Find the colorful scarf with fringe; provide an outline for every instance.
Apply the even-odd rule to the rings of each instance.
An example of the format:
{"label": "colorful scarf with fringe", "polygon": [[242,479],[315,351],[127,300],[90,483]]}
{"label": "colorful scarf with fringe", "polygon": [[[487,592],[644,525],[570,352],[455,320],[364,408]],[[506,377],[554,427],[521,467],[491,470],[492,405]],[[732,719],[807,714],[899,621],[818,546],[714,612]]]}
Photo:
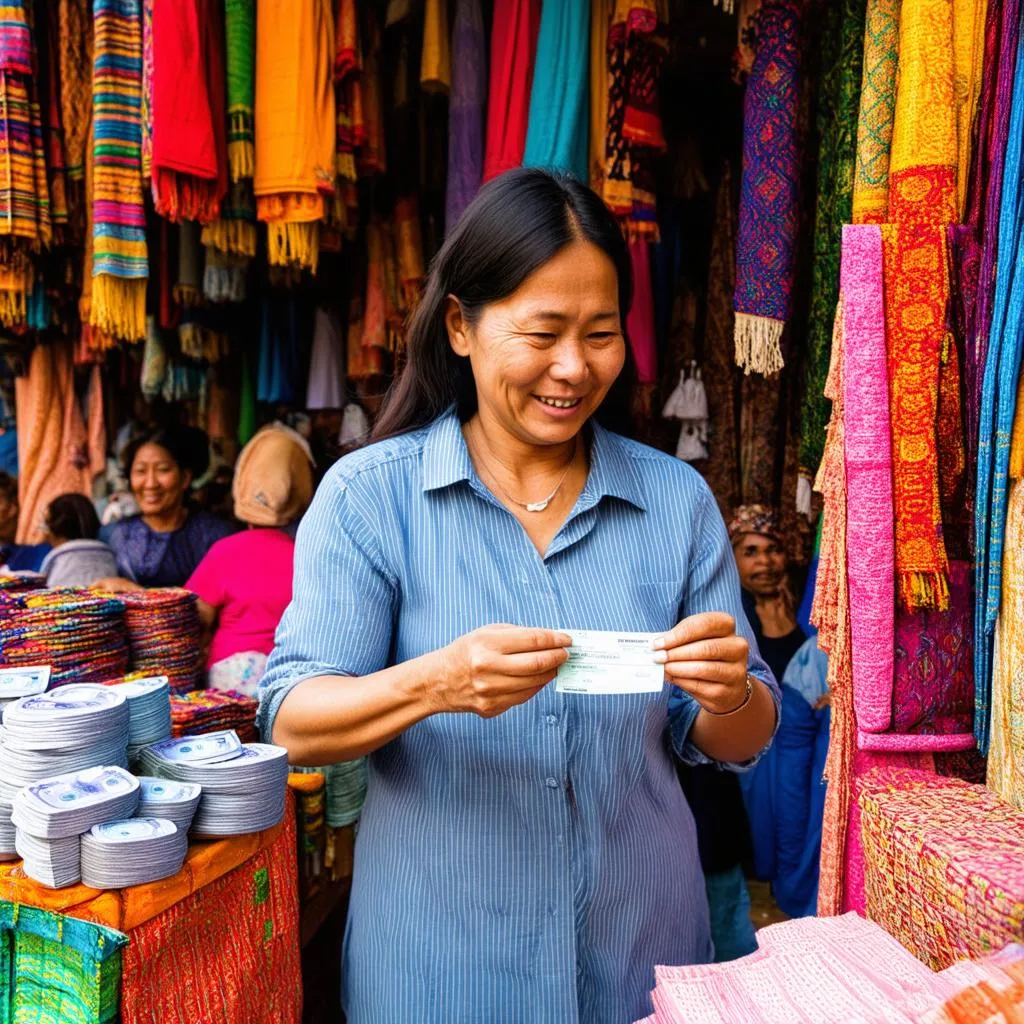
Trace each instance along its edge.
{"label": "colorful scarf with fringe", "polygon": [[606,157],[602,188],[605,202],[620,221],[629,241],[659,239],[656,204],[655,158],[667,148],[659,112],[658,77],[667,52],[666,13],[664,5],[650,0],[618,0],[614,8],[611,27],[608,31],[608,110],[605,149]]}
{"label": "colorful scarf with fringe", "polygon": [[54,241],[58,244],[69,243],[70,213],[68,203],[64,135],[62,118],[59,52],[59,24],[56,18],[49,16],[37,37],[38,78],[40,91],[40,104],[45,126],[45,142],[44,147]]}
{"label": "colorful scarf with fringe", "polygon": [[890,154],[895,113],[899,43],[899,16],[901,0],[868,0],[863,49],[863,70],[857,131],[857,147],[852,206],[852,223],[885,223],[888,218],[888,186]]}
{"label": "colorful scarf with fringe", "polygon": [[91,120],[91,97],[93,58],[93,27],[89,0],[59,0],[58,14],[59,30],[59,52],[62,116],[64,130],[68,177],[70,182],[84,182],[86,153]]}
{"label": "colorful scarf with fringe", "polygon": [[863,63],[863,43],[865,32],[865,0],[846,0],[828,7],[826,29],[823,39],[822,66],[824,70],[817,115],[820,144],[812,274],[811,306],[808,321],[808,351],[801,423],[801,463],[812,472],[817,466],[822,454],[828,420],[828,402],[823,393],[828,372],[831,319],[838,301],[842,227],[851,221],[858,112]]}
{"label": "colorful scarf with fringe", "polygon": [[92,290],[88,322],[105,333],[127,341],[144,340],[146,282],[148,271],[141,165],[142,127],[142,13],[140,0],[93,0],[95,36],[93,86],[93,170],[92,211],[93,217]]}
{"label": "colorful scarf with fringe", "polygon": [[990,726],[993,636],[1001,602],[1010,451],[1024,339],[1024,220],[1019,199],[1024,182],[1024,34],[1018,40],[1015,76],[1003,181],[996,262],[996,276],[990,336],[982,391],[975,514],[975,633],[975,735],[981,752],[988,752]]}
{"label": "colorful scarf with fringe", "polygon": [[478,0],[457,0],[453,32],[453,48],[452,85],[449,104],[448,165],[445,222],[447,230],[451,230],[478,191],[482,178],[483,142],[483,106],[486,101],[486,43],[482,11]]}
{"label": "colorful scarf with fringe", "polygon": [[737,254],[736,290],[734,298],[736,363],[747,371],[770,375],[783,367],[781,341],[783,329],[791,311],[796,236],[799,222],[799,187],[798,118],[800,62],[800,23],[803,5],[796,0],[765,0],[759,15],[757,53],[745,93],[743,162]]}
{"label": "colorful scarf with fringe", "polygon": [[900,31],[900,71],[890,169],[889,214],[893,229],[885,234],[886,313],[892,422],[898,592],[906,611],[948,608],[948,562],[942,531],[936,427],[938,412],[940,365],[944,346],[949,285],[945,243],[946,226],[956,218],[956,171],[957,147],[953,57],[953,0],[903,0]]}
{"label": "colorful scarf with fringe", "polygon": [[155,0],[153,18],[153,125],[152,186],[156,212],[174,222],[193,220],[205,225],[216,218],[228,186],[222,23],[216,0]]}
{"label": "colorful scarf with fringe", "polygon": [[273,266],[316,270],[319,253],[319,229],[326,210],[325,198],[332,196],[335,186],[335,117],[333,75],[335,57],[334,24],[331,0],[261,0],[257,7],[255,114],[255,138],[256,156],[254,184],[258,219],[268,224],[268,262]]}
{"label": "colorful scarf with fringe", "polygon": [[255,0],[225,0],[225,36],[227,73],[228,155],[229,177],[232,182],[253,177],[255,165],[254,123],[255,33]]}

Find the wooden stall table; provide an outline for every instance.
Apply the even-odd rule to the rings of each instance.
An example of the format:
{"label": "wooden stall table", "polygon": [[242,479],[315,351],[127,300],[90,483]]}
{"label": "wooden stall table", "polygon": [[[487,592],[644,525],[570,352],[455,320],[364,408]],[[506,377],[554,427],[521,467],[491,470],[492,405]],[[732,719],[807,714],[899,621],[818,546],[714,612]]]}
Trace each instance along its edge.
{"label": "wooden stall table", "polygon": [[[302,1005],[294,800],[290,796],[284,821],[273,829],[227,840],[192,843],[181,871],[170,879],[116,891],[100,891],[81,884],[53,891],[26,877],[20,864],[0,866],[0,951],[0,957],[28,956],[43,941],[62,946],[60,917],[92,923],[110,931],[76,934],[77,948],[61,963],[81,962],[81,971],[96,970],[97,978],[73,1015],[44,1008],[34,1015],[4,1015],[18,994],[0,998],[0,1024],[95,1024],[111,1020],[109,990],[120,958],[120,1021],[131,1024],[300,1024]],[[54,976],[52,1006],[60,1003],[59,989],[79,984],[80,978]],[[46,985],[28,981],[35,989],[34,1000],[46,1000]],[[116,952],[98,959],[110,944]]]}

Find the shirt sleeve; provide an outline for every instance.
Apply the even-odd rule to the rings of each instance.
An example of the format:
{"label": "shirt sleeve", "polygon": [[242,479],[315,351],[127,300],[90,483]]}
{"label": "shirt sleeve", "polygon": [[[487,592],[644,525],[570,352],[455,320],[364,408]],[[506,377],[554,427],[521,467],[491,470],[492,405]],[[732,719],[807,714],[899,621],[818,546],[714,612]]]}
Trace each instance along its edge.
{"label": "shirt sleeve", "polygon": [[200,562],[185,585],[185,588],[195,594],[201,600],[212,607],[219,608],[225,604],[227,597],[225,584],[226,578],[224,560],[221,555],[219,542],[212,546]]}
{"label": "shirt sleeve", "polygon": [[[702,482],[698,497],[698,511],[695,517],[695,553],[690,563],[682,613],[687,617],[706,612],[725,612],[735,619],[737,632],[748,640],[750,647],[748,672],[769,686],[776,708],[776,732],[778,728],[781,698],[778,686],[767,664],[761,659],[754,634],[743,610],[739,577],[724,522],[709,489]],[[669,701],[669,729],[675,752],[684,763],[693,765],[712,761],[690,741],[690,732],[700,710],[700,705],[691,695],[674,686]],[[770,740],[764,749],[748,761],[722,765],[727,768],[740,771],[753,767],[770,744]]]}
{"label": "shirt sleeve", "polygon": [[296,535],[293,598],[278,627],[274,648],[261,684],[258,723],[263,737],[269,741],[279,707],[292,688],[305,679],[323,675],[362,676],[388,667],[398,603],[398,582],[385,563],[377,535],[350,492],[351,485],[339,476],[327,475]]}

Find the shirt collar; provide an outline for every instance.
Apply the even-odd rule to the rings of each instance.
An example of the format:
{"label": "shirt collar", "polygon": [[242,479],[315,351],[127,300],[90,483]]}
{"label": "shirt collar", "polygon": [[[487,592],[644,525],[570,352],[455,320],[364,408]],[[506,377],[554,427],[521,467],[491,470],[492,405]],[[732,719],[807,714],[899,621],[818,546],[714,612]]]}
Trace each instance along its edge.
{"label": "shirt collar", "polygon": [[[626,448],[627,441],[591,421],[592,441],[590,456],[590,473],[583,493],[595,504],[608,495],[623,500],[642,510],[647,509],[647,499],[640,476]],[[476,476],[455,408],[452,407],[429,426],[423,450],[423,491],[439,490],[463,481],[472,481]]]}

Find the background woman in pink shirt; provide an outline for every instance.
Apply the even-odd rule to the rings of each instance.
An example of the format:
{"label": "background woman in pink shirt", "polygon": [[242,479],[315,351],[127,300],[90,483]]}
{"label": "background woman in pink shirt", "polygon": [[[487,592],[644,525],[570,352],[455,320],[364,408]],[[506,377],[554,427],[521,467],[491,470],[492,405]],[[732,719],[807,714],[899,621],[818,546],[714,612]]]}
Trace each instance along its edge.
{"label": "background woman in pink shirt", "polygon": [[257,433],[243,450],[236,465],[233,487],[234,515],[250,528],[217,542],[209,550],[185,586],[199,597],[199,610],[208,640],[208,685],[210,689],[229,690],[255,695],[274,641],[275,630],[292,596],[292,583],[295,528],[313,497],[313,460],[308,444],[298,433],[276,422]]}

